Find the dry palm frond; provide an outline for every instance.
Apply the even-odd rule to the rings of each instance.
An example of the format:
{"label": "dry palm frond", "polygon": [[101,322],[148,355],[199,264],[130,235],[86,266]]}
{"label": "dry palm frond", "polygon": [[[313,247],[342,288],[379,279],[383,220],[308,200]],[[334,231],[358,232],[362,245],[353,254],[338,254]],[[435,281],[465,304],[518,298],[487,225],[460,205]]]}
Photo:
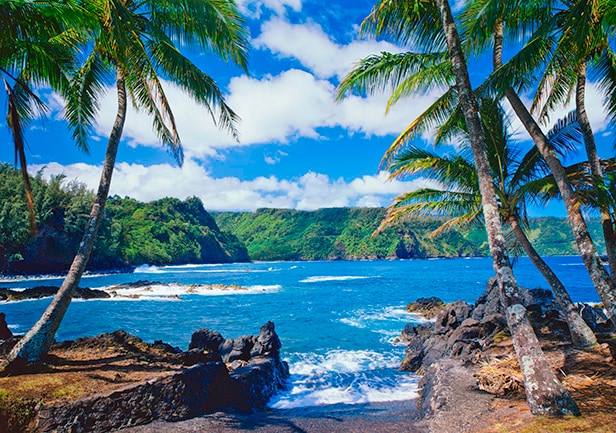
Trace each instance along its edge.
{"label": "dry palm frond", "polygon": [[503,395],[515,393],[519,391],[523,388],[522,374],[517,360],[513,355],[503,359],[493,359],[483,362],[480,368],[475,374],[480,389],[489,393],[499,395]]}

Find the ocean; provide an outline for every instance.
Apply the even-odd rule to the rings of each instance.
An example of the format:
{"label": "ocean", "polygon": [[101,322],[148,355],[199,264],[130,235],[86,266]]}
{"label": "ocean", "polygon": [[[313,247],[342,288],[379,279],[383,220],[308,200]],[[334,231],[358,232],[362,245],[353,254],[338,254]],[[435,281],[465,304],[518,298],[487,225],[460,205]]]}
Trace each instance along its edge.
{"label": "ocean", "polygon": [[[79,287],[106,289],[113,285],[144,280],[152,282],[147,290],[120,291],[140,296],[94,300],[73,300],[56,336],[58,342],[122,329],[147,341],[161,340],[186,350],[192,333],[202,327],[220,332],[226,338],[258,334],[260,326],[270,320],[274,322],[282,343],[282,357],[289,362],[291,375],[287,389],[269,403],[272,408],[294,408],[333,404],[351,404],[407,400],[416,397],[418,376],[396,370],[404,355],[404,346],[394,341],[406,323],[423,320],[405,311],[405,305],[419,297],[436,296],[448,303],[460,299],[472,303],[484,291],[487,280],[494,275],[490,258],[408,260],[394,261],[266,262],[215,265],[141,266],[132,273],[85,275]],[[547,261],[562,280],[574,301],[600,302],[579,257],[547,257]],[[0,303],[0,307],[13,333],[25,333],[41,315],[49,303],[48,299]],[[520,285],[530,288],[549,287],[527,258],[520,258],[513,268]],[[0,279],[0,287],[16,289],[45,285],[61,285],[61,277]],[[226,290],[220,286],[203,287],[203,285],[240,285],[242,290]]]}

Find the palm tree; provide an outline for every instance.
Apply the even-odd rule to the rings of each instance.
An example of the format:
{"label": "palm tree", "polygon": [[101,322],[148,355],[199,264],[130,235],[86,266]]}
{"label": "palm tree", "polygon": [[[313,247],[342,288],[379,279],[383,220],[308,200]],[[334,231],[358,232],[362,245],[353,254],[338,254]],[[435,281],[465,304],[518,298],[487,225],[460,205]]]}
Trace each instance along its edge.
{"label": "palm tree", "polygon": [[82,241],[63,284],[42,317],[10,353],[4,366],[18,359],[30,361],[38,359],[50,349],[56,331],[84,272],[104,210],[118,148],[121,139],[129,97],[135,108],[144,110],[151,116],[154,130],[178,162],[182,163],[182,147],[169,101],[166,96],[161,77],[173,82],[206,108],[214,121],[235,136],[237,116],[225,103],[223,95],[213,80],[182,54],[176,44],[176,40],[187,46],[199,47],[227,61],[232,61],[242,67],[246,68],[247,33],[233,0],[148,0],[137,2],[130,0],[88,0],[81,3],[93,16],[98,24],[89,35],[91,51],[76,74],[67,103],[66,115],[78,143],[84,143],[97,110],[106,74],[114,73],[118,102],[117,114],[109,138],[99,186]]}
{"label": "palm tree", "polygon": [[[511,143],[512,139],[508,131],[507,118],[501,107],[493,100],[483,100],[480,106],[481,120],[484,128],[490,168],[502,221],[510,227],[518,243],[536,267],[548,281],[568,325],[573,343],[580,348],[594,347],[597,343],[595,335],[581,317],[564,286],[558,277],[536,251],[522,228],[527,224],[526,211],[526,199],[545,189],[545,183],[552,179],[546,177],[548,169],[534,147],[523,155]],[[402,178],[417,174],[438,181],[442,187],[423,188],[400,195],[394,200],[378,230],[382,230],[396,221],[416,215],[445,215],[450,218],[434,231],[433,235],[457,226],[481,222],[481,203],[477,179],[472,162],[463,152],[457,155],[443,156],[412,146],[397,155],[389,166],[391,178]],[[439,135],[459,135],[466,144],[468,136],[463,124],[448,133],[439,130]],[[554,146],[559,151],[568,151],[567,146]],[[571,142],[566,140],[559,143],[567,145]]]}
{"label": "palm tree", "polygon": [[[463,113],[469,136],[481,197],[482,206],[489,245],[500,290],[501,300],[507,311],[507,320],[526,386],[527,399],[532,412],[536,414],[552,414],[579,413],[577,406],[552,372],[540,348],[539,343],[526,316],[526,311],[520,300],[516,282],[510,265],[489,167],[485,142],[477,104],[470,82],[466,61],[458,32],[448,1],[444,0],[423,1],[381,0],[375,7],[362,26],[364,31],[371,30],[376,37],[391,37],[398,43],[418,46],[435,58],[449,60],[445,64],[453,74],[454,87],[450,89],[459,102],[459,108]],[[370,77],[364,75],[357,83],[360,90],[371,91],[370,86],[366,85],[371,80],[377,90],[383,89],[388,83],[371,79],[375,74]],[[345,78],[340,89],[340,96],[353,87],[353,72]],[[399,67],[397,75],[389,73],[393,80],[398,80],[408,72]],[[364,72],[356,69],[359,76]]]}
{"label": "palm tree", "polygon": [[62,93],[68,88],[69,74],[72,67],[78,41],[74,27],[79,25],[77,9],[72,2],[48,1],[4,1],[0,5],[0,72],[7,98],[7,124],[12,134],[15,153],[15,160],[20,166],[29,216],[29,227],[31,234],[35,234],[37,229],[35,209],[30,180],[27,170],[24,130],[37,114],[46,112],[47,108],[43,101],[38,97],[33,89],[41,85],[48,85]]}
{"label": "palm tree", "polygon": [[[568,102],[574,93],[577,119],[582,131],[584,144],[592,175],[592,182],[598,195],[602,192],[605,174],[602,169],[592,128],[587,114],[585,101],[588,66],[598,72],[600,85],[608,94],[613,93],[616,85],[616,55],[610,46],[609,39],[614,36],[614,27],[605,26],[605,16],[611,14],[616,4],[613,0],[577,0],[566,4],[566,8],[556,14],[556,19],[552,20],[554,24],[554,30],[559,36],[555,42],[551,58],[547,63],[533,102],[533,109],[538,112],[540,120],[547,118],[551,109]],[[608,208],[599,208],[611,277],[616,275],[616,229]],[[607,108],[614,114],[614,106]],[[582,16],[589,19],[578,19]]]}
{"label": "palm tree", "polygon": [[[514,87],[521,88],[529,84],[528,73],[538,66],[549,51],[552,40],[551,31],[553,27],[551,22],[540,25],[530,42],[512,59],[504,65],[502,60],[503,44],[506,30],[516,34],[519,30],[505,28],[505,17],[509,16],[512,9],[517,7],[524,8],[524,2],[497,0],[478,0],[473,10],[479,11],[474,17],[476,23],[475,28],[481,27],[491,29],[493,48],[493,58],[494,72],[485,87],[492,87],[492,91],[498,95],[506,97],[550,169],[566,208],[569,223],[580,254],[592,281],[610,317],[616,317],[616,285],[607,272],[595,247],[582,212],[581,204],[568,180],[566,170],[548,139],[519,96]],[[550,2],[542,3],[540,18],[545,17],[545,11],[551,13]],[[484,35],[477,38],[485,43],[486,39]],[[485,7],[486,3],[492,4],[490,8]],[[536,9],[538,3],[531,2]]]}

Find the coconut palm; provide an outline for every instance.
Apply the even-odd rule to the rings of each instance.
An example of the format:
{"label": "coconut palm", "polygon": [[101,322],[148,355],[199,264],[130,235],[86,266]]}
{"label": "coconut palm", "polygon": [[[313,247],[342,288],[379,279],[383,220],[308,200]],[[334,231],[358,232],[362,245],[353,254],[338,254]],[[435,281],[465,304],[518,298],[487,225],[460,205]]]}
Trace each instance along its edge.
{"label": "coconut palm", "polygon": [[[438,59],[446,59],[445,65],[452,73],[447,80],[455,85],[449,89],[450,95],[454,93],[466,124],[477,176],[488,240],[500,290],[501,300],[507,311],[507,320],[526,385],[527,398],[532,412],[536,414],[550,414],[579,413],[577,406],[552,372],[540,348],[539,343],[526,316],[526,311],[521,302],[507,252],[493,184],[489,167],[486,147],[476,99],[471,86],[465,57],[457,27],[447,0],[420,1],[382,0],[377,3],[369,17],[364,22],[361,28],[377,37],[388,37],[397,43],[420,47],[422,55],[427,53]],[[359,90],[368,92],[381,90],[391,84],[373,78],[379,74],[363,74],[360,64],[343,82],[340,91],[342,96],[353,88],[355,78]],[[394,73],[386,71],[396,84],[407,74],[401,67]]]}
{"label": "coconut palm", "polygon": [[[575,98],[576,116],[582,131],[584,144],[592,175],[592,183],[597,194],[602,193],[605,174],[602,168],[592,128],[587,114],[585,100],[588,68],[597,71],[600,86],[608,95],[616,93],[616,55],[608,42],[615,36],[616,27],[606,25],[606,16],[612,14],[616,4],[613,0],[578,0],[565,3],[567,7],[556,14],[557,19],[553,20],[555,33],[559,36],[554,45],[551,56],[545,67],[532,107],[539,116],[540,120],[548,118],[550,111],[566,103],[573,97]],[[615,222],[607,207],[599,207],[610,272],[613,279],[616,274],[616,245]],[[616,106],[613,101],[607,107],[612,114],[616,114]],[[578,19],[582,16],[589,19]]]}
{"label": "coconut palm", "polygon": [[[509,226],[517,242],[548,282],[567,322],[574,345],[581,348],[588,348],[596,345],[596,337],[580,315],[561,281],[534,248],[523,229],[527,225],[526,210],[527,200],[539,191],[544,191],[546,182],[551,182],[546,165],[534,147],[524,154],[512,144],[507,117],[501,107],[493,100],[483,100],[480,106],[481,119],[484,128],[490,168],[503,224]],[[440,187],[419,189],[399,195],[388,208],[388,212],[379,229],[383,229],[396,221],[418,215],[445,215],[449,219],[434,231],[433,235],[457,226],[482,222],[481,203],[477,179],[472,162],[468,155],[468,146],[464,147],[468,137],[463,124],[444,135],[459,135],[462,140],[462,151],[458,154],[441,156],[435,153],[412,146],[397,155],[389,166],[391,178],[403,178],[413,175],[420,175],[440,182]],[[573,149],[572,140],[561,140],[554,148],[561,152]]]}
{"label": "coconut palm", "polygon": [[46,105],[35,93],[36,88],[43,85],[49,86],[62,93],[68,89],[69,76],[79,40],[75,27],[80,25],[78,9],[72,2],[46,1],[1,1],[0,6],[0,78],[3,82],[7,100],[7,124],[12,134],[15,153],[15,160],[20,166],[29,216],[29,225],[31,234],[35,233],[37,228],[34,202],[27,167],[24,131],[30,122],[39,115],[47,111]]}
{"label": "coconut palm", "polygon": [[[514,111],[529,134],[535,145],[548,165],[561,195],[578,249],[592,281],[606,308],[610,317],[616,317],[616,285],[607,272],[604,267],[599,254],[593,242],[582,212],[581,204],[568,180],[566,170],[537,121],[532,115],[519,96],[514,87],[522,88],[521,82],[528,81],[527,77],[532,68],[528,69],[529,63],[524,63],[526,56],[530,50],[522,51],[524,55],[515,57],[504,65],[502,60],[503,44],[506,31],[503,9],[493,8],[497,12],[495,16],[487,17],[481,14],[476,15],[476,20],[483,23],[487,21],[493,24],[493,63],[495,71],[494,75],[502,79],[503,74],[509,78],[499,83],[501,91],[500,95],[504,95],[511,105]],[[532,42],[542,46],[550,46],[551,38],[544,38],[534,35]],[[552,27],[551,23],[539,27],[541,34],[548,33]],[[510,4],[501,0],[481,0],[495,2],[501,5]],[[515,75],[506,69],[515,71],[520,75]],[[542,57],[535,52],[535,58]]]}
{"label": "coconut palm", "polygon": [[235,136],[237,116],[225,103],[223,95],[213,80],[181,53],[177,44],[198,48],[246,68],[247,33],[233,0],[147,0],[136,2],[132,0],[84,0],[81,4],[94,18],[97,24],[89,34],[89,52],[76,74],[67,101],[66,115],[78,143],[85,143],[92,122],[97,112],[99,100],[104,91],[105,78],[114,73],[118,104],[116,117],[109,138],[99,186],[82,241],[63,284],[42,317],[10,353],[7,364],[17,359],[36,360],[50,348],[53,338],[86,266],[103,213],[110,186],[113,169],[123,129],[129,98],[134,107],[148,113],[152,119],[153,129],[179,163],[183,158],[181,143],[170,103],[166,96],[163,78],[178,86],[204,107],[218,125]]}

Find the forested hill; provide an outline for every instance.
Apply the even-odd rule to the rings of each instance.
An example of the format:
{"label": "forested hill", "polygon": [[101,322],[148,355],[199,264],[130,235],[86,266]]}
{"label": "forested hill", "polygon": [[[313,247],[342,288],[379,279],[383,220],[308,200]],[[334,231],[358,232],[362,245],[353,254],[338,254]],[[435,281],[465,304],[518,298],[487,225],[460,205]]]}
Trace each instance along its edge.
{"label": "forested hill", "polygon": [[[234,233],[247,247],[251,260],[304,260],[412,258],[477,256],[488,254],[487,239],[483,228],[477,227],[455,230],[432,237],[429,235],[443,222],[435,219],[416,219],[386,230],[372,239],[372,235],[384,216],[385,210],[381,208],[333,208],[314,211],[305,211],[274,209],[261,209],[255,212],[234,212],[212,213],[221,229]],[[530,221],[529,237],[542,255],[563,255],[576,254],[575,245],[570,228],[565,219],[553,218],[537,218]],[[592,221],[591,230],[599,248],[603,249],[598,222]]]}
{"label": "forested hill", "polygon": [[[119,269],[146,264],[164,265],[169,264],[234,262],[249,260],[245,246],[233,235],[220,230],[211,215],[206,212],[200,199],[193,197],[182,201],[177,199],[167,198],[148,203],[143,203],[127,198],[112,197],[108,201],[92,256],[88,266],[89,270],[103,270]],[[20,174],[8,164],[0,164],[0,273],[49,273],[66,271],[81,240],[94,195],[81,184],[58,177],[47,183],[38,177],[31,179],[39,229],[34,237],[28,232],[28,216]]]}

